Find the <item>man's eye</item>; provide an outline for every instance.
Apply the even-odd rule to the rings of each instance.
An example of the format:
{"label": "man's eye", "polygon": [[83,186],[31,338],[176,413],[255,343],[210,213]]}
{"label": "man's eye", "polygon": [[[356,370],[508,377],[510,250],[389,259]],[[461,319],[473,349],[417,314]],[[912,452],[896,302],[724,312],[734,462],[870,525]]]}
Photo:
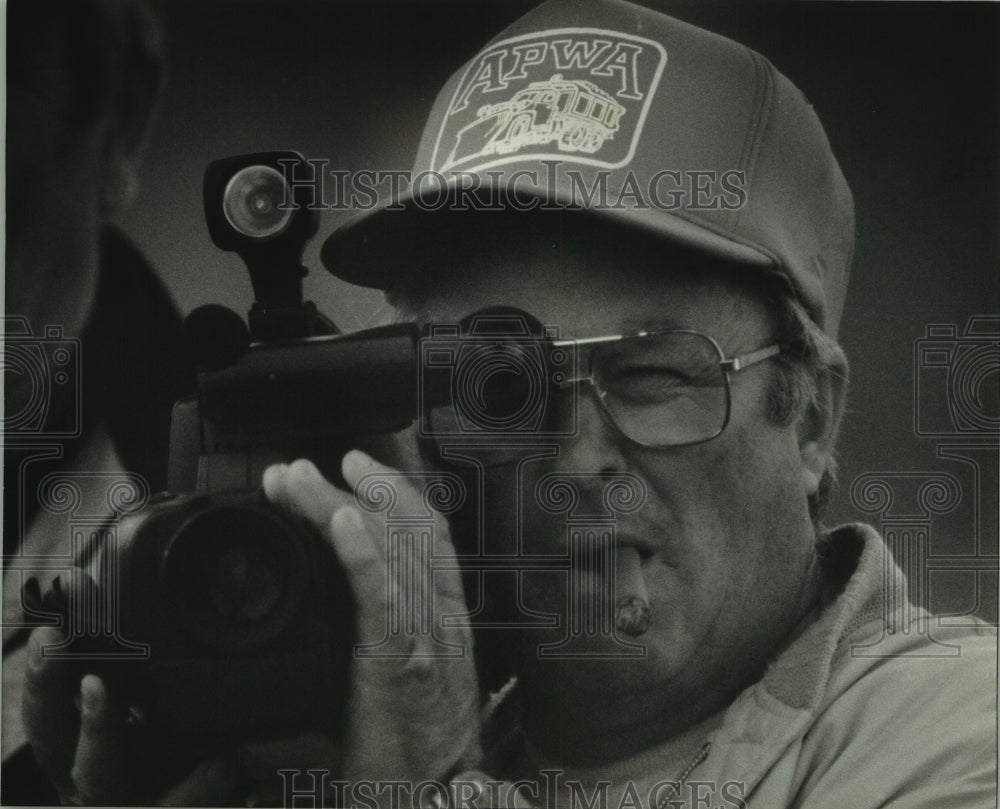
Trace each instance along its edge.
{"label": "man's eye", "polygon": [[680,370],[667,368],[643,368],[630,370],[616,374],[615,377],[606,381],[606,393],[616,399],[636,404],[653,404],[674,396],[681,395],[693,385],[692,380]]}

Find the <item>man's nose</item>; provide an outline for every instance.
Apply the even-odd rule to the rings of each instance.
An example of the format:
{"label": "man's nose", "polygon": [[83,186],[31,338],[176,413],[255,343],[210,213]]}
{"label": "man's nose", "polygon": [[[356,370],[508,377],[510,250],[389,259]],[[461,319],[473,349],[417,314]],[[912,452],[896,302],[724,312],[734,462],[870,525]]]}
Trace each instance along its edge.
{"label": "man's nose", "polygon": [[556,471],[601,474],[623,472],[627,466],[623,452],[623,444],[626,440],[611,422],[596,399],[596,393],[591,386],[582,385],[567,393],[574,399],[564,403],[564,423],[567,427],[567,437],[559,443],[559,454],[552,465]]}

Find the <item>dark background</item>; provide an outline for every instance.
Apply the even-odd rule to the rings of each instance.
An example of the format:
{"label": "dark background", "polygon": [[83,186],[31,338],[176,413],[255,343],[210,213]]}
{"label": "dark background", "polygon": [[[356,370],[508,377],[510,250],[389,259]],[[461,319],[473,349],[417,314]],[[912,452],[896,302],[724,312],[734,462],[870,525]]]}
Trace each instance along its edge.
{"label": "dark background", "polygon": [[[1000,50],[1000,6],[974,3],[830,3],[758,4],[649,1],[649,5],[743,42],[763,53],[801,88],[818,111],[855,196],[858,225],[857,258],[840,336],[853,368],[851,402],[840,445],[841,486],[830,514],[831,521],[864,519],[888,530],[924,527],[931,537],[922,569],[930,571],[931,604],[941,609],[996,617],[997,574],[975,569],[997,564],[997,431],[957,428],[947,409],[949,368],[924,369],[913,358],[930,324],[952,324],[960,337],[970,316],[1000,312]],[[523,0],[444,2],[341,2],[332,0],[160,0],[170,61],[167,91],[143,176],[142,193],[124,225],[162,273],[183,311],[214,300],[244,311],[250,302],[250,286],[237,260],[212,248],[201,214],[201,175],[208,161],[232,154],[290,147],[342,169],[408,169],[427,113],[439,86],[484,43],[536,2]],[[306,255],[308,294],[347,331],[372,324],[381,301],[379,294],[350,288],[326,274],[318,260],[318,247],[337,219],[330,212]],[[996,426],[999,378],[995,361],[989,359],[967,395]],[[916,494],[922,482],[943,476],[954,479],[959,495],[939,514]],[[881,478],[895,497],[886,507],[850,491],[862,474]],[[954,366],[964,354],[997,342],[983,335],[970,339],[946,339]],[[950,442],[977,447],[968,463],[947,456]],[[919,400],[935,435],[917,434],[914,415]]]}

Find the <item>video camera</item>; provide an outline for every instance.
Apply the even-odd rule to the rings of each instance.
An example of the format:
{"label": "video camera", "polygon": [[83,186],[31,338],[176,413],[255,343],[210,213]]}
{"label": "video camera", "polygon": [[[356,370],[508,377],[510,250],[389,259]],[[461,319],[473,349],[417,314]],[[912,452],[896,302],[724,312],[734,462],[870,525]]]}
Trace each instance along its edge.
{"label": "video camera", "polygon": [[[194,310],[185,321],[185,336],[199,367],[197,395],[174,407],[169,455],[168,492],[154,497],[145,509],[121,518],[115,538],[101,547],[94,578],[77,569],[69,587],[57,585],[42,598],[36,584],[26,587],[25,600],[35,613],[60,612],[70,636],[61,654],[87,659],[83,669],[99,673],[119,699],[143,708],[146,724],[167,746],[204,755],[240,743],[325,731],[336,737],[344,713],[354,631],[354,607],[345,573],[330,546],[310,525],[265,501],[259,487],[263,472],[270,464],[308,457],[330,481],[345,486],[338,469],[345,451],[366,444],[366,438],[400,431],[421,417],[420,442],[425,449],[442,435],[466,446],[480,443],[492,454],[512,440],[515,451],[527,436],[552,435],[549,387],[571,373],[576,354],[550,345],[555,332],[521,311],[498,306],[477,312],[459,324],[427,328],[404,323],[343,335],[302,294],[303,248],[318,229],[318,215],[300,185],[286,181],[304,159],[295,152],[265,152],[212,162],[204,177],[204,207],[211,238],[218,248],[238,253],[248,268],[255,296],[247,321],[214,303]],[[442,427],[434,416],[451,414]]]}
{"label": "video camera", "polygon": [[[249,270],[255,296],[247,324],[235,312],[214,304],[196,309],[185,321],[185,336],[199,367],[197,396],[175,405],[171,431],[167,493],[156,496],[143,511],[122,517],[115,541],[103,543],[93,580],[81,571],[42,598],[35,583],[25,596],[38,612],[60,612],[70,636],[66,655],[89,659],[82,666],[103,676],[116,696],[143,707],[148,725],[183,749],[205,752],[233,743],[338,728],[343,711],[354,630],[354,606],[344,572],[328,543],[303,521],[267,503],[259,489],[262,472],[269,464],[309,457],[330,480],[338,481],[340,458],[366,436],[396,432],[412,423],[416,409],[417,325],[404,323],[343,336],[302,294],[302,250],[318,228],[318,214],[285,178],[303,158],[295,152],[267,152],[212,162],[204,177],[204,205],[211,239],[221,249],[237,252]],[[91,632],[73,632],[84,624]]]}

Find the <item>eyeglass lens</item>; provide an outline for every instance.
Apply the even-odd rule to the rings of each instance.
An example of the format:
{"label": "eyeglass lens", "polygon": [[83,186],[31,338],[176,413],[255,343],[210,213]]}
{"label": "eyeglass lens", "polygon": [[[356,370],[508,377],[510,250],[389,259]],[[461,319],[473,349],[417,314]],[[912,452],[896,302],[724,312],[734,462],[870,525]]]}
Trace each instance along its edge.
{"label": "eyeglass lens", "polygon": [[728,394],[720,349],[706,335],[681,331],[632,337],[577,354],[573,347],[555,346],[543,340],[474,340],[457,347],[445,376],[436,379],[438,386],[445,385],[451,392],[423,413],[423,431],[438,442],[464,443],[471,440],[478,445],[491,466],[517,457],[517,443],[540,437],[571,439],[576,432],[577,399],[587,385],[564,385],[565,380],[588,375],[606,415],[625,436],[645,446],[664,447],[697,443],[715,437],[724,429],[728,415]]}

